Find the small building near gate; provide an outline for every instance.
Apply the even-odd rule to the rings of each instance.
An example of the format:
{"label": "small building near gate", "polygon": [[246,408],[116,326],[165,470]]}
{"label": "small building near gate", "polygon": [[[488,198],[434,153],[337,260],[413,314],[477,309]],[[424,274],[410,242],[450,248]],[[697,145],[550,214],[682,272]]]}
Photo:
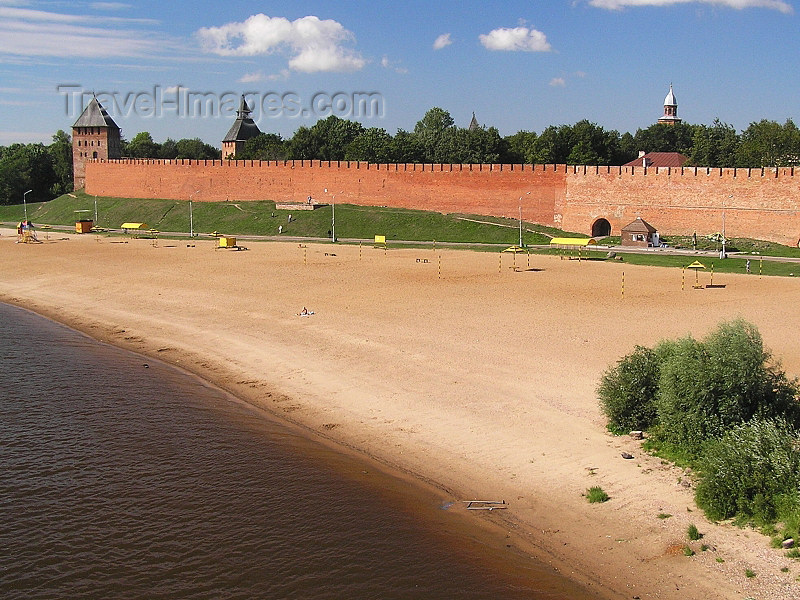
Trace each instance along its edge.
{"label": "small building near gate", "polygon": [[632,247],[656,247],[660,246],[659,234],[655,228],[638,216],[634,221],[621,229],[621,245]]}

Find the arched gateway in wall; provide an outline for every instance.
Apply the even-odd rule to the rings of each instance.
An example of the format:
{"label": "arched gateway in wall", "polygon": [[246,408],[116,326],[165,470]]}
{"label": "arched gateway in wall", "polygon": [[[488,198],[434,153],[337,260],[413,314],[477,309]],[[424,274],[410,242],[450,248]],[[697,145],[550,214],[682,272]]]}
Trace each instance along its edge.
{"label": "arched gateway in wall", "polygon": [[591,236],[596,238],[611,235],[611,225],[607,219],[603,218],[599,218],[593,223],[592,228]]}

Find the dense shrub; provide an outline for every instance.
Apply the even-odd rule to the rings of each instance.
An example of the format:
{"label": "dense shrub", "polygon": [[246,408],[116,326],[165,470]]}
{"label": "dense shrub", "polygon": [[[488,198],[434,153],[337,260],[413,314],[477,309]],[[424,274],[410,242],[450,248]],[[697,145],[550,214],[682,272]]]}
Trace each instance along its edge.
{"label": "dense shrub", "polygon": [[634,352],[620,359],[615,367],[608,369],[603,375],[597,391],[603,411],[609,420],[609,428],[616,433],[622,433],[634,430],[646,430],[654,424],[657,418],[655,398],[658,389],[659,373],[659,358],[655,350],[636,345]]}
{"label": "dense shrub", "polygon": [[783,416],[793,422],[797,420],[796,384],[789,381],[781,370],[771,363],[771,355],[764,350],[761,335],[752,324],[739,320],[722,324],[702,342],[687,337],[671,344],[671,350],[662,354],[659,383],[656,403],[660,427],[658,434],[661,441],[680,449],[689,457],[697,457],[705,440],[719,437],[734,426],[756,417],[766,418]]}
{"label": "dense shrub", "polygon": [[722,324],[702,341],[687,337],[674,341],[662,341],[653,350],[639,346],[603,374],[598,390],[602,408],[609,420],[609,428],[618,434],[631,429],[649,429],[648,447],[661,455],[696,468],[699,475],[696,496],[697,502],[712,519],[737,518],[744,521],[765,524],[783,522],[783,536],[797,536],[800,523],[800,409],[797,380],[789,380],[765,349],[760,334],[752,324],[738,320]]}
{"label": "dense shrub", "polygon": [[736,426],[721,437],[708,443],[699,464],[701,477],[696,490],[696,501],[711,519],[724,519],[736,516],[760,523],[769,523],[779,519],[794,522],[800,517],[800,434],[783,419],[755,419],[747,423]]}

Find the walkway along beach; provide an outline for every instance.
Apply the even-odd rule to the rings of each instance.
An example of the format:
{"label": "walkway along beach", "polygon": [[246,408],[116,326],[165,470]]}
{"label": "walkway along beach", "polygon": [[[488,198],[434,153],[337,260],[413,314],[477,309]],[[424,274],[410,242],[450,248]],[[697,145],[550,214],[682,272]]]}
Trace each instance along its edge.
{"label": "walkway along beach", "polygon": [[[506,500],[507,510],[465,512],[465,518],[503,530],[508,545],[541,559],[605,598],[792,598],[800,595],[800,566],[769,547],[769,539],[755,532],[707,522],[695,506],[683,472],[643,453],[636,441],[609,435],[594,393],[602,371],[637,344],[652,345],[662,338],[691,334],[700,338],[721,321],[741,317],[753,322],[791,377],[800,373],[800,313],[796,309],[800,280],[752,275],[716,275],[714,289],[681,289],[681,270],[630,266],[620,262],[573,261],[544,256],[518,257],[516,272],[510,256],[449,250],[388,250],[347,246],[251,243],[247,252],[215,251],[213,241],[184,242],[65,236],[37,245],[16,244],[12,230],[0,234],[0,300],[29,308],[96,337],[189,369],[244,399],[339,444],[440,487],[443,500]],[[710,549],[688,558],[682,554],[688,523],[696,523]],[[598,484],[612,497],[606,504],[589,504],[581,494]],[[745,578],[745,568],[757,572],[756,578]],[[297,316],[305,306],[314,315]],[[625,271],[624,300],[619,289]]]}

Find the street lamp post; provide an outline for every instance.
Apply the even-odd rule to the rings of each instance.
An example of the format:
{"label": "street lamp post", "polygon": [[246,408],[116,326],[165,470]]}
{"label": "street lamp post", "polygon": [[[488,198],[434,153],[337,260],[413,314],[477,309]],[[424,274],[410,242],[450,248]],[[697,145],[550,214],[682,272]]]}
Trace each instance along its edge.
{"label": "street lamp post", "polygon": [[519,204],[519,247],[522,248],[523,246],[522,219],[521,202],[524,196],[528,195],[532,192],[527,192],[526,194],[520,197],[518,202]]}
{"label": "street lamp post", "polygon": [[[336,194],[333,194],[331,203],[332,209],[332,220],[331,237],[331,241],[335,243],[337,241],[335,231],[335,198]],[[326,187],[323,192],[327,194],[328,191]]]}
{"label": "street lamp post", "polygon": [[190,228],[190,238],[194,238],[193,229],[193,214],[192,199],[194,195],[198,194],[201,190],[197,190],[190,196],[189,205]]}
{"label": "street lamp post", "polygon": [[[726,243],[725,210],[725,200],[723,196],[722,219],[722,250],[720,256],[721,260],[727,257],[726,252]],[[732,199],[733,195],[730,195],[729,198]]]}
{"label": "street lamp post", "polygon": [[27,194],[32,192],[32,190],[27,190],[29,191],[24,192],[23,196],[24,214],[24,220],[27,221],[28,219],[27,215],[27,211],[26,198]]}
{"label": "street lamp post", "polygon": [[94,199],[94,225],[98,227],[98,218],[97,201],[97,197],[95,194]]}

